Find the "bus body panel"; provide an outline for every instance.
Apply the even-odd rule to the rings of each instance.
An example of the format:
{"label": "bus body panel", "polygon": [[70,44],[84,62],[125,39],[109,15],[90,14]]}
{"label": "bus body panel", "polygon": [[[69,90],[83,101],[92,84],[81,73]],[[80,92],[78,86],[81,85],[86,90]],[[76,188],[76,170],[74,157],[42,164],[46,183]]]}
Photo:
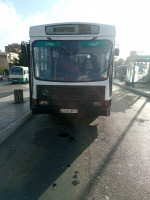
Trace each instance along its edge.
{"label": "bus body panel", "polygon": [[[35,99],[37,99],[37,86],[39,85],[44,86],[48,86],[50,85],[55,87],[60,85],[63,86],[68,86],[72,87],[71,86],[75,87],[76,85],[76,87],[85,86],[85,83],[81,82],[75,83],[55,82],[50,82],[49,84],[45,81],[38,81],[35,79],[34,78],[33,90],[36,91],[32,94],[32,98]],[[96,81],[98,82],[88,82],[86,83],[86,87],[97,87],[104,86],[105,88],[105,98],[106,100],[110,100],[111,98],[111,96],[109,94],[109,80],[105,80],[107,81],[100,82]]]}
{"label": "bus body panel", "polygon": [[[60,113],[60,109],[75,109],[79,111],[77,112],[92,113],[97,113],[101,115],[105,116],[109,115],[110,111],[111,101],[111,97],[109,91],[109,82],[107,79],[104,83],[98,84],[100,83],[92,83],[94,84],[88,83],[87,82],[86,87],[84,83],[79,83],[75,84],[69,83],[68,84],[64,83],[61,84],[57,82],[57,83],[52,82],[49,86],[48,84],[41,81],[40,83],[36,80],[34,80],[34,86],[33,90],[35,91],[31,99],[32,103],[31,104],[31,109],[35,114],[38,113]],[[41,106],[40,107],[39,102],[43,100],[46,100],[52,103],[49,104],[51,105],[45,106]],[[46,96],[42,93],[47,92]],[[104,106],[107,101],[107,107]]]}
{"label": "bus body panel", "polygon": [[[100,26],[100,30],[98,34],[93,34],[94,35],[104,37],[106,38],[107,36],[112,37],[114,37],[116,34],[115,26],[111,25],[99,24],[95,23],[77,22],[69,22],[67,23],[61,23],[47,24],[34,26],[30,27],[29,34],[30,38],[32,37],[36,38],[37,36],[38,38],[47,36],[49,36],[45,34],[45,27],[48,26],[65,25],[73,25],[80,24],[78,25],[82,24],[81,25],[83,24],[88,25],[92,24],[93,25],[98,25]],[[84,34],[82,35],[74,35],[77,37],[75,39],[79,38],[80,36],[81,38],[87,36],[85,37],[89,37],[93,35],[91,33],[90,35],[86,34],[84,36]],[[64,35],[60,35],[60,34],[57,36],[66,37],[70,37],[74,36],[73,34],[71,35],[67,35],[67,36],[63,34]]]}
{"label": "bus body panel", "polygon": [[[36,110],[40,113],[58,112],[59,113],[61,109],[74,109],[78,110],[78,112],[86,111],[93,112],[99,111],[99,113],[103,113],[107,111],[110,107],[111,103],[111,99],[110,97],[107,101],[105,97],[106,91],[106,87],[104,86],[75,86],[69,85],[71,86],[63,85],[37,85],[36,87],[36,91],[37,95],[36,100],[36,102],[34,98],[32,100],[33,102],[30,108],[36,112]],[[48,101],[49,105],[40,105],[41,100],[42,101]],[[105,102],[109,103],[108,104],[106,108],[105,107]]]}

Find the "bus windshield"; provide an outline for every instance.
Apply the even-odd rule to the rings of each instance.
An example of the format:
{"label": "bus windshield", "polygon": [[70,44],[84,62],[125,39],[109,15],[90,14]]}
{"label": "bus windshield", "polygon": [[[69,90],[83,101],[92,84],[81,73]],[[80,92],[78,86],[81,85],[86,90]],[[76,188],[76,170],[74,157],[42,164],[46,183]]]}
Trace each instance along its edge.
{"label": "bus windshield", "polygon": [[83,81],[102,81],[107,79],[108,75],[108,70],[110,62],[110,58],[112,47],[112,42],[105,40],[77,41],[73,40],[57,41],[35,41],[33,44],[33,58],[34,70],[35,78],[41,80],[69,82],[69,81],[74,82]]}
{"label": "bus windshield", "polygon": [[10,70],[10,75],[23,75],[23,69],[19,67],[11,67]]}

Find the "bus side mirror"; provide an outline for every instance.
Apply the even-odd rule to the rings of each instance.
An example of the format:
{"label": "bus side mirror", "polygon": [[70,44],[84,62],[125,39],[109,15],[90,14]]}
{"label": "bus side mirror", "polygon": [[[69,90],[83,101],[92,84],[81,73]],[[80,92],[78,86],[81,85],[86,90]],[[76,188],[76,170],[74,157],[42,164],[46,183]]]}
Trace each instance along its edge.
{"label": "bus side mirror", "polygon": [[21,50],[22,54],[26,54],[26,42],[22,41],[21,44]]}
{"label": "bus side mirror", "polygon": [[115,48],[115,56],[119,56],[119,48]]}
{"label": "bus side mirror", "polygon": [[28,63],[28,67],[30,67],[30,43],[27,43],[27,57]]}
{"label": "bus side mirror", "polygon": [[28,42],[22,41],[21,44],[21,51],[22,57],[26,60],[26,64],[29,68],[30,64],[30,44]]}

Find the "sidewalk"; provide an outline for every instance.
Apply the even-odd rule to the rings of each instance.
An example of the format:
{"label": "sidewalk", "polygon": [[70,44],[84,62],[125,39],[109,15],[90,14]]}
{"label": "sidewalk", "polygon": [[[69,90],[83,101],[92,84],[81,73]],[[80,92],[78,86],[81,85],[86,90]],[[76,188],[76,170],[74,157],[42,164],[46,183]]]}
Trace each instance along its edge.
{"label": "sidewalk", "polygon": [[6,97],[0,99],[0,145],[21,126],[25,123],[27,119],[29,119],[32,115],[29,106],[29,91],[23,91],[24,103],[14,103],[14,95],[13,95]]}
{"label": "sidewalk", "polygon": [[127,90],[129,90],[138,94],[142,96],[144,96],[148,98],[150,98],[150,87],[147,88],[145,84],[142,84],[136,83],[134,87],[130,86],[126,86],[124,81],[120,81],[120,79],[113,79],[113,84],[117,85],[126,89]]}

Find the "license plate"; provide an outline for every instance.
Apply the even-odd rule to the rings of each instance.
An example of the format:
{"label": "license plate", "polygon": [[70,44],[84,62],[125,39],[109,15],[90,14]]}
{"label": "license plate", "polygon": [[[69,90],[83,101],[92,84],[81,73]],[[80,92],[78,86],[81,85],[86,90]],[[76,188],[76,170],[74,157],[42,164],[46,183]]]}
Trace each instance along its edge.
{"label": "license plate", "polygon": [[78,113],[78,109],[60,109],[60,113]]}

